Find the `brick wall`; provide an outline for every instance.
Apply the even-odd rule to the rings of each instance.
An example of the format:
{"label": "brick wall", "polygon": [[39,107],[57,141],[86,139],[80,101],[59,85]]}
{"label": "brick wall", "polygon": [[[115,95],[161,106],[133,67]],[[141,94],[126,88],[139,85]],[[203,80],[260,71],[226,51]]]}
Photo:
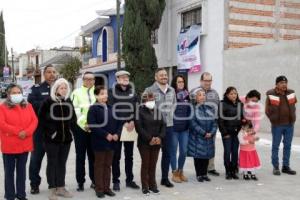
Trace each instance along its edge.
{"label": "brick wall", "polygon": [[241,48],[253,46],[281,40],[291,40],[300,39],[300,0],[228,0],[228,7],[227,40],[225,43],[225,48]]}

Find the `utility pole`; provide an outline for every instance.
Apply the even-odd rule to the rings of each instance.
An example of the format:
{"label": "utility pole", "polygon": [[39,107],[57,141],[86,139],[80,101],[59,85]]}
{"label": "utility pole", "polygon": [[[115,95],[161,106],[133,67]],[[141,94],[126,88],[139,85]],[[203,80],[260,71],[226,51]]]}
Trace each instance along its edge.
{"label": "utility pole", "polygon": [[120,33],[121,29],[120,31],[120,22],[121,24],[120,19],[120,0],[116,0],[116,4],[117,16],[117,70],[120,70],[121,68],[121,51],[120,47],[121,49]]}
{"label": "utility pole", "polygon": [[15,76],[14,63],[14,59],[13,48],[11,48],[12,64],[11,68],[12,66],[12,82],[15,82]]}

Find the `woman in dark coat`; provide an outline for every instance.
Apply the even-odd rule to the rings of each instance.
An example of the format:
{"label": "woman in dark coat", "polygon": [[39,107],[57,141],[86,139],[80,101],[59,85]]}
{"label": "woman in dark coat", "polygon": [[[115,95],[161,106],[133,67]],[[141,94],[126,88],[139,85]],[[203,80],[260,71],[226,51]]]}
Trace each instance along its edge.
{"label": "woman in dark coat", "polygon": [[217,130],[217,123],[216,118],[217,114],[214,109],[214,108],[210,106],[205,104],[206,98],[204,90],[200,88],[196,93],[196,104],[193,112],[193,118],[190,122],[190,129],[188,147],[188,156],[194,157],[194,164],[198,182],[211,181],[207,175],[207,171],[209,160],[214,157],[215,153],[214,141]]}
{"label": "woman in dark coat", "polygon": [[220,132],[221,132],[224,149],[224,162],[226,173],[226,180],[235,179],[240,179],[237,175],[238,165],[238,153],[239,145],[238,134],[241,128],[242,121],[244,117],[243,112],[243,104],[240,100],[236,88],[232,87],[228,87],[224,95],[224,99],[220,102],[219,109],[219,118],[218,123]]}
{"label": "woman in dark coat", "polygon": [[72,140],[72,133],[70,130],[72,126],[76,123],[76,117],[73,105],[69,98],[70,92],[70,88],[69,83],[64,79],[62,78],[57,80],[51,88],[50,97],[44,101],[39,111],[39,115],[40,123],[44,130],[44,141],[45,149],[47,156],[47,165],[46,174],[50,192],[49,196],[49,200],[56,200],[58,195],[59,196],[65,197],[70,199],[73,195],[65,189],[65,185],[66,165]]}
{"label": "woman in dark coat", "polygon": [[141,174],[142,190],[143,194],[148,195],[150,194],[150,191],[157,194],[159,192],[155,178],[156,178],[156,166],[162,141],[165,135],[166,127],[161,114],[155,105],[155,98],[153,93],[145,93],[142,98],[143,103],[139,110],[138,117],[135,123],[138,134],[138,148],[142,159]]}

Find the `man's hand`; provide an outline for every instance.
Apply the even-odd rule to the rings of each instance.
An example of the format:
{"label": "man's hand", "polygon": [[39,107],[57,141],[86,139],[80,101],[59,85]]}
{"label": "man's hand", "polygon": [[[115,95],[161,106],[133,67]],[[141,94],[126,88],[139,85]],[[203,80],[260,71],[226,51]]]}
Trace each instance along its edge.
{"label": "man's hand", "polygon": [[114,141],[118,141],[119,137],[117,134],[115,134],[112,136]]}
{"label": "man's hand", "polygon": [[155,137],[153,137],[150,142],[149,144],[152,146],[156,144],[156,141]]}
{"label": "man's hand", "polygon": [[25,131],[21,131],[18,136],[20,139],[24,140],[26,137],[26,132]]}
{"label": "man's hand", "polygon": [[110,143],[113,139],[113,135],[109,133],[106,137],[106,138]]}
{"label": "man's hand", "polygon": [[212,137],[212,134],[210,133],[206,133],[205,138],[206,138],[208,139]]}

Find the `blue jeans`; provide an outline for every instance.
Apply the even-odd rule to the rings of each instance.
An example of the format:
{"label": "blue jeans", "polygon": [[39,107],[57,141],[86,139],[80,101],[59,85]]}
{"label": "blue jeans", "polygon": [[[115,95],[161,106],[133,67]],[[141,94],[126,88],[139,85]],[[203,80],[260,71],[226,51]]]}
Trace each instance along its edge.
{"label": "blue jeans", "polygon": [[[22,153],[20,154],[3,154],[3,158],[5,182],[5,199],[10,200],[15,200],[16,197],[22,199],[26,197],[25,187],[26,177],[26,166],[28,155],[28,153]],[[16,181],[15,178],[15,170],[16,172]],[[15,181],[16,183],[16,189],[15,186]]]}
{"label": "blue jeans", "polygon": [[281,126],[273,126],[272,129],[272,163],[273,167],[279,167],[279,157],[278,159],[279,147],[282,139],[283,137],[283,166],[288,167],[289,167],[290,163],[289,161],[290,159],[291,150],[292,138],[293,140],[294,126],[292,125],[285,125]]}
{"label": "blue jeans", "polygon": [[[180,132],[175,132],[175,130],[172,134],[172,138],[171,157],[171,167],[173,171],[179,169],[177,170],[183,170],[184,164],[186,159],[188,140],[188,130]],[[177,156],[178,142],[179,144],[179,150],[178,165],[178,169],[177,167]]]}
{"label": "blue jeans", "polygon": [[172,146],[172,139],[173,127],[167,127],[166,130],[166,134],[163,140],[162,145],[162,152],[161,163],[162,179],[168,179],[168,175],[170,166],[170,158]]}

